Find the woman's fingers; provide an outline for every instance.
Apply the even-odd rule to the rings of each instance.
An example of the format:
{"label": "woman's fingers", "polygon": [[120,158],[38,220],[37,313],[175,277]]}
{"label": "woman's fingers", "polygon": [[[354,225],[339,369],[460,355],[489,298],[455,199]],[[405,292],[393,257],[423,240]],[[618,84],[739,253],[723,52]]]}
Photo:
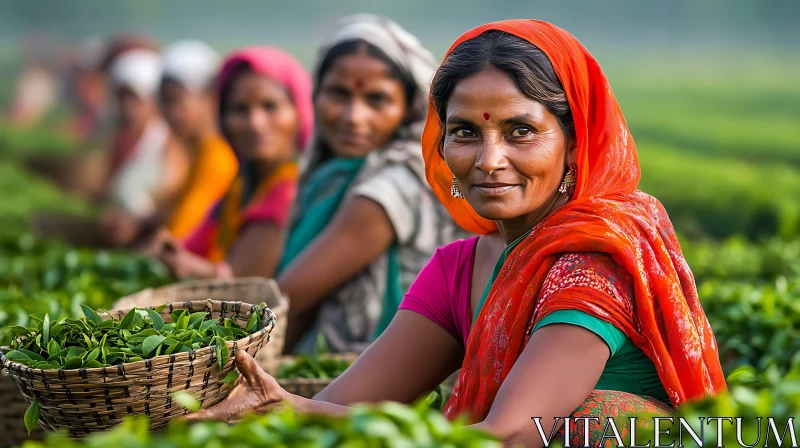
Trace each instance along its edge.
{"label": "woman's fingers", "polygon": [[238,350],[234,357],[235,363],[239,371],[248,383],[253,384],[257,384],[261,377],[259,372],[264,373],[262,369],[257,364],[252,356],[244,350]]}
{"label": "woman's fingers", "polygon": [[224,400],[210,408],[186,415],[182,418],[187,421],[219,420],[228,422],[240,418],[245,414],[251,412],[264,412],[274,407],[280,399],[274,397],[281,397],[279,387],[273,378],[261,369],[252,357],[245,350],[239,350],[235,356],[235,363],[241,374],[242,378]]}

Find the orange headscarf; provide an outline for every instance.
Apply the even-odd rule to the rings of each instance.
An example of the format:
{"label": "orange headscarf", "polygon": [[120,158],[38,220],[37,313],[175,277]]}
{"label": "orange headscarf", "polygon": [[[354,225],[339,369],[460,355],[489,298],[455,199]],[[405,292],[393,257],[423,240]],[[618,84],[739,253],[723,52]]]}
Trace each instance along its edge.
{"label": "orange headscarf", "polygon": [[[449,419],[464,414],[474,422],[485,418],[503,381],[524,349],[528,326],[556,309],[576,309],[605,320],[619,328],[653,361],[673,405],[725,390],[726,386],[713,333],[699,302],[693,277],[682,255],[676,235],[665,210],[657,200],[637,190],[640,172],[635,146],[619,106],[599,65],[584,47],[569,33],[546,22],[531,20],[510,20],[481,26],[462,35],[449,49],[447,56],[460,44],[490,30],[500,30],[524,39],[540,48],[549,58],[564,88],[573,115],[577,140],[577,183],[572,200],[548,216],[512,252],[492,286],[490,293],[469,337],[466,356],[454,393],[445,411]],[[570,288],[570,294],[556,294],[546,301],[539,300],[539,292],[546,277],[560,253],[600,252],[610,254],[616,262],[630,272],[634,280],[634,313],[590,288]],[[431,98],[422,144],[427,178],[437,196],[461,226],[472,232],[486,233],[497,228],[494,223],[477,215],[466,200],[451,197],[452,174],[437,150],[442,126]]]}

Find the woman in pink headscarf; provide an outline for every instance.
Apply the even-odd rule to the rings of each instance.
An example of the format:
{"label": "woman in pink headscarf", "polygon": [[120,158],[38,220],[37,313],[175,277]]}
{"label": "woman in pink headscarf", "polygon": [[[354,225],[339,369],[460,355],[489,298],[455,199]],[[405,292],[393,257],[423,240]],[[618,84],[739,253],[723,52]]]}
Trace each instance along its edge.
{"label": "woman in pink headscarf", "polygon": [[298,172],[297,157],[312,136],[313,118],[310,78],[298,61],[279,49],[268,47],[254,47],[240,50],[228,56],[221,69],[218,80],[221,130],[239,159],[239,173],[225,197],[212,211],[205,222],[180,245],[165,232],[158,241],[159,257],[178,277],[195,277],[270,276],[279,262],[285,227],[296,195]]}

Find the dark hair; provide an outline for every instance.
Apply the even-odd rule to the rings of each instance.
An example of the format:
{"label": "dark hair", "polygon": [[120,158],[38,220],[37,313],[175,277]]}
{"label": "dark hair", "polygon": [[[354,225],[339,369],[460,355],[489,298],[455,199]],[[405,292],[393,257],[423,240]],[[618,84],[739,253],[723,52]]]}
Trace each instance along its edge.
{"label": "dark hair", "polygon": [[550,113],[556,116],[560,127],[568,139],[575,139],[574,120],[563,88],[548,57],[536,46],[521,38],[499,30],[489,30],[474,38],[462,43],[447,57],[438,70],[431,87],[431,93],[440,121],[445,122],[448,101],[457,83],[480,72],[489,66],[497,68],[507,74],[514,82],[519,90],[528,97],[544,105]]}
{"label": "dark hair", "polygon": [[343,42],[332,47],[327,53],[319,66],[315,81],[316,91],[321,83],[322,79],[331,68],[334,62],[340,57],[365,51],[368,55],[380,60],[388,66],[389,70],[388,76],[398,81],[403,85],[406,95],[406,105],[410,110],[417,87],[410,73],[398,66],[384,51],[372,44],[362,39],[358,39]]}

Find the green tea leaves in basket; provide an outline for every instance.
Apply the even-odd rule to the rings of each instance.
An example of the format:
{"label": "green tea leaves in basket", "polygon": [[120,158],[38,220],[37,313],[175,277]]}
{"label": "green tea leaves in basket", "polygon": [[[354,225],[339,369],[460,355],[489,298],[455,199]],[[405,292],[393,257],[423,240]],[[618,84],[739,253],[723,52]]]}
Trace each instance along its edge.
{"label": "green tea leaves in basket", "polygon": [[69,369],[105,367],[138,361],[159,356],[192,351],[212,345],[221,371],[230,359],[230,350],[226,342],[241,339],[260,328],[260,312],[266,305],[262,304],[252,309],[252,314],[244,328],[233,318],[214,319],[210,313],[204,311],[191,313],[184,309],[174,310],[170,315],[172,322],[166,323],[159,313],[151,309],[132,309],[119,320],[113,319],[104,320],[98,313],[86,306],[81,307],[85,317],[77,319],[63,317],[53,322],[47,314],[43,319],[31,318],[32,328],[15,327],[12,332],[17,336],[11,345],[12,349],[4,354],[7,359],[33,368],[48,369]]}
{"label": "green tea leaves in basket", "polygon": [[37,427],[40,411],[38,401],[34,399],[28,408],[24,416],[24,423],[29,435]]}
{"label": "green tea leaves in basket", "polygon": [[99,325],[103,323],[102,317],[89,307],[85,305],[81,305],[82,311],[85,317],[91,321],[96,325]]}

